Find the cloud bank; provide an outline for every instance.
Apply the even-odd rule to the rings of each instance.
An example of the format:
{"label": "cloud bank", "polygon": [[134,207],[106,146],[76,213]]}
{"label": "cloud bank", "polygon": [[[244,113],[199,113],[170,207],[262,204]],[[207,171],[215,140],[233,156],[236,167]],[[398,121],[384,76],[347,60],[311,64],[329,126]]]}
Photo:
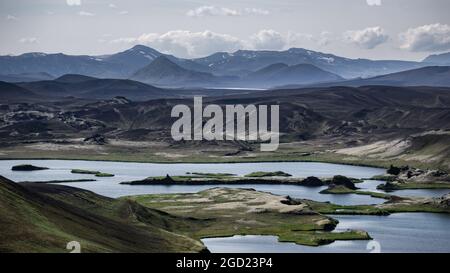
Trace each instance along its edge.
{"label": "cloud bank", "polygon": [[143,34],[136,38],[122,38],[111,41],[114,43],[145,44],[163,52],[185,57],[195,57],[208,55],[214,52],[223,51],[231,52],[242,48],[242,41],[237,38],[230,35],[217,33],[206,30],[202,32],[195,32],[184,30],[174,30],[163,34],[153,33]]}
{"label": "cloud bank", "polygon": [[66,0],[67,5],[72,6],[80,6],[81,4],[81,0]]}
{"label": "cloud bank", "polygon": [[366,0],[367,4],[370,6],[381,6],[382,4],[382,0]]}
{"label": "cloud bank", "polygon": [[218,16],[234,16],[257,15],[267,15],[270,13],[266,10],[256,8],[234,9],[224,7],[208,6],[200,6],[187,12],[186,15],[192,17]]}
{"label": "cloud bank", "polygon": [[95,14],[90,12],[84,11],[80,11],[78,14],[81,16],[91,17],[95,15]]}
{"label": "cloud bank", "polygon": [[450,50],[450,26],[446,24],[441,24],[437,23],[435,24],[425,25],[414,28],[410,28],[405,32],[400,34],[400,38],[402,42],[401,48],[404,49],[417,52],[428,52],[445,51]]}
{"label": "cloud bank", "polygon": [[360,30],[347,31],[344,35],[344,39],[348,42],[352,43],[363,49],[372,49],[386,42],[389,37],[381,27],[377,26],[378,27],[371,27]]}

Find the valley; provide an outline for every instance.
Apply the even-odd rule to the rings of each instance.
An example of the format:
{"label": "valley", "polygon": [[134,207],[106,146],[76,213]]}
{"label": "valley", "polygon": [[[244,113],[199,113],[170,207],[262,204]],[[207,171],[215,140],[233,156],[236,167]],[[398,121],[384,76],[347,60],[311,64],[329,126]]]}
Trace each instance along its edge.
{"label": "valley", "polygon": [[[247,249],[254,238],[272,250],[307,251],[364,252],[371,240],[381,240],[389,251],[448,251],[450,144],[450,69],[439,60],[446,56],[434,56],[418,62],[353,59],[297,48],[280,51],[239,50],[233,53],[219,52],[203,58],[183,59],[143,46],[137,46],[112,55],[92,56],[31,53],[0,57],[0,107],[0,193],[1,227],[0,252],[64,252],[67,241],[80,241],[84,252],[197,252],[220,251],[220,245],[232,240],[237,245],[227,249],[234,252]],[[172,107],[182,104],[192,110],[197,96],[202,96],[203,105],[218,105],[222,110],[228,105],[279,105],[279,123],[280,143],[276,151],[260,151],[261,141],[174,140],[170,130],[177,118],[171,117]],[[406,238],[422,238],[418,245],[431,245],[420,232],[429,220],[433,223],[432,248],[415,248]],[[412,223],[423,223],[416,230],[407,229]],[[397,234],[394,240],[382,234]],[[382,224],[386,230],[373,228]]]}

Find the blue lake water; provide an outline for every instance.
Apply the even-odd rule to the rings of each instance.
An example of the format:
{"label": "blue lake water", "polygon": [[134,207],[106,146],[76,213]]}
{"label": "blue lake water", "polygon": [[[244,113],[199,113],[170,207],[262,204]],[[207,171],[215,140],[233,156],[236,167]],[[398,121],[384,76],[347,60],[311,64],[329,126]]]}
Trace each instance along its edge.
{"label": "blue lake water", "polygon": [[238,252],[249,253],[309,253],[313,252],[324,253],[368,253],[374,250],[378,250],[382,253],[408,253],[435,252],[446,253],[450,252],[450,215],[446,214],[412,213],[401,213],[388,216],[339,216],[333,215],[332,217],[340,221],[335,231],[343,231],[349,229],[359,229],[367,231],[374,240],[364,241],[337,241],[331,244],[317,247],[304,246],[291,243],[284,243],[278,242],[277,236],[238,236],[223,238],[211,238],[202,240],[209,250],[214,253]]}
{"label": "blue lake water", "polygon": [[[98,181],[89,182],[63,183],[65,185],[87,189],[99,194],[111,197],[117,197],[140,194],[185,193],[196,192],[214,187],[252,188],[280,195],[288,195],[292,197],[324,201],[345,205],[374,204],[380,204],[386,200],[368,196],[351,194],[333,195],[318,193],[326,187],[317,187],[313,188],[291,185],[257,185],[253,184],[243,185],[176,185],[170,186],[120,185],[119,183],[125,181],[139,180],[150,176],[175,175],[183,175],[187,172],[232,173],[239,175],[243,175],[256,171],[283,171],[291,174],[296,177],[316,176],[321,177],[331,177],[335,175],[343,175],[356,178],[367,178],[385,173],[385,169],[334,164],[303,162],[249,163],[221,164],[166,164],[65,160],[0,160],[0,174],[14,181],[38,181],[76,179],[94,179]],[[340,221],[337,230],[360,229],[367,231],[375,240],[375,244],[379,244],[382,252],[450,252],[450,216],[445,214],[407,213],[401,213],[388,216],[332,216]],[[338,241],[329,245],[318,247],[312,247],[302,246],[291,243],[279,243],[275,236],[237,236],[228,238],[211,238],[202,240],[212,252],[368,252],[367,247],[368,241]],[[405,196],[441,196],[449,192],[450,190],[401,190],[393,194]],[[115,177],[105,177],[101,178],[84,174],[72,174],[70,169],[84,169],[116,174]],[[25,172],[11,171],[11,167],[20,164],[29,164],[51,168],[48,170]],[[384,181],[366,180],[356,186],[364,190],[378,191],[375,187]]]}
{"label": "blue lake water", "polygon": [[[0,174],[14,181],[38,181],[92,178],[98,180],[93,182],[85,182],[65,183],[65,185],[87,189],[102,195],[113,197],[142,194],[177,193],[187,193],[196,192],[214,187],[254,188],[254,189],[297,198],[313,199],[319,201],[328,201],[338,204],[348,205],[365,204],[378,204],[384,202],[385,200],[368,196],[350,194],[342,195],[332,195],[318,194],[324,187],[311,188],[293,185],[256,185],[252,184],[244,185],[173,185],[169,186],[163,185],[121,185],[120,182],[143,179],[150,176],[183,175],[187,172],[231,173],[239,175],[243,175],[257,171],[283,171],[291,174],[296,177],[306,177],[310,176],[325,177],[331,177],[335,175],[343,175],[356,178],[370,177],[384,173],[385,169],[324,163],[298,162],[252,163],[216,164],[168,164],[136,163],[93,161],[65,160],[2,160],[0,164]],[[50,168],[49,170],[27,172],[11,171],[12,166],[25,163]],[[115,177],[96,177],[92,175],[80,174],[72,174],[70,169],[83,169],[92,170],[115,174]]]}

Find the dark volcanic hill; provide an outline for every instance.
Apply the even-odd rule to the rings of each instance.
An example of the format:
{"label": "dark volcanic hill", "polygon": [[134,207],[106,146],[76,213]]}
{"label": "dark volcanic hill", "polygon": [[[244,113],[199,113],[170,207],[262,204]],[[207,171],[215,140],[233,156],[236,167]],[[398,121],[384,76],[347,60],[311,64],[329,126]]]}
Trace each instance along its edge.
{"label": "dark volcanic hill", "polygon": [[250,74],[242,80],[244,82],[250,85],[273,87],[274,86],[286,84],[298,84],[303,85],[326,82],[333,82],[343,80],[340,76],[323,70],[313,65],[307,64],[301,64],[289,66],[285,64],[279,63],[277,64],[273,64]]}
{"label": "dark volcanic hill", "polygon": [[26,73],[16,74],[0,75],[0,81],[11,82],[11,83],[26,82],[36,81],[47,80],[51,80],[55,78],[49,74],[44,72],[39,72],[41,73]]}
{"label": "dark volcanic hill", "polygon": [[43,99],[43,97],[36,94],[30,91],[15,84],[0,81],[0,99],[2,102],[15,101],[31,101]]}
{"label": "dark volcanic hill", "polygon": [[183,225],[184,220],[161,212],[143,207],[133,201],[106,198],[85,190],[70,187],[46,184],[30,183],[15,183],[5,178],[0,176],[0,212],[1,216],[0,225],[0,252],[70,252],[66,248],[66,244],[71,241],[78,241],[81,245],[81,252],[196,252],[204,250],[203,246],[198,242],[172,231],[177,225]]}
{"label": "dark volcanic hill", "polygon": [[100,79],[79,75],[64,75],[52,81],[44,81],[24,83],[20,83],[20,86],[29,90],[30,90],[36,94],[52,97],[66,97],[71,96],[80,98],[95,99],[110,99],[119,96],[124,96],[132,100],[147,100],[153,98],[167,97],[171,95],[165,90],[136,81],[121,79]]}

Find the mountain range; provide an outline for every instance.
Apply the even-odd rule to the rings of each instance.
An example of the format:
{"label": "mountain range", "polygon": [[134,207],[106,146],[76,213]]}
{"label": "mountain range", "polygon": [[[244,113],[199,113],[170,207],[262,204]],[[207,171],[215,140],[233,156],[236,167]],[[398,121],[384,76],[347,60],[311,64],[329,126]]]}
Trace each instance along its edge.
{"label": "mountain range", "polygon": [[422,61],[425,63],[428,63],[434,65],[444,65],[449,66],[450,64],[450,52],[447,53],[430,55]]}
{"label": "mountain range", "polygon": [[10,82],[23,82],[49,80],[68,74],[76,74],[99,78],[131,79],[158,86],[171,87],[205,87],[230,86],[270,87],[293,84],[304,85],[327,82],[336,82],[343,79],[369,78],[428,66],[449,64],[450,53],[438,55],[432,55],[420,62],[389,60],[352,59],[300,48],[293,48],[283,51],[262,51],[240,50],[233,53],[220,52],[201,58],[185,59],[163,53],[146,46],[138,45],[125,51],[109,55],[93,56],[83,55],[75,56],[63,54],[27,53],[17,56],[0,56],[0,80]]}
{"label": "mountain range", "polygon": [[351,86],[377,85],[394,86],[450,86],[450,66],[431,66],[410,70],[379,76],[367,79],[361,79],[341,82],[340,85]]}

